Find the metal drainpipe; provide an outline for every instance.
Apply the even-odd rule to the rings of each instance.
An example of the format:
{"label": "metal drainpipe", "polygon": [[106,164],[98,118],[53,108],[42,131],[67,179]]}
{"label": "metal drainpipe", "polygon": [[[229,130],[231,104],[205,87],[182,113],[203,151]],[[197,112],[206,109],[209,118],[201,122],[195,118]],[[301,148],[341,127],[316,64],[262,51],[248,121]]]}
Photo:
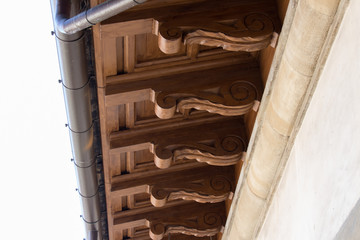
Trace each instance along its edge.
{"label": "metal drainpipe", "polygon": [[109,0],[93,8],[80,13],[80,0],[50,0],[52,9],[58,55],[66,109],[71,143],[78,184],[78,190],[80,197],[83,211],[82,216],[85,223],[87,238],[93,240],[102,239],[100,220],[101,215],[100,210],[100,205],[98,193],[98,181],[96,173],[96,158],[93,144],[94,138],[93,122],[91,111],[89,77],[87,71],[87,62],[85,50],[84,29],[92,25],[109,18],[138,4],[145,2],[147,0]]}

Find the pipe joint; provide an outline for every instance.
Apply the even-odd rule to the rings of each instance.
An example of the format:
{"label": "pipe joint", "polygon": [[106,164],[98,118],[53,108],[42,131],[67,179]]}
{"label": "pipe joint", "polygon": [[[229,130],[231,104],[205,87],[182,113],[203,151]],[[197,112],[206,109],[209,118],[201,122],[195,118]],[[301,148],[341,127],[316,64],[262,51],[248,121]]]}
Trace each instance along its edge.
{"label": "pipe joint", "polygon": [[67,89],[68,90],[74,90],[72,91],[80,90],[88,86],[91,80],[95,79],[91,76],[92,77],[89,77],[87,82],[83,85],[79,87],[74,88],[66,86],[64,82],[65,81],[59,80],[59,83],[62,83],[63,88]]}
{"label": "pipe joint", "polygon": [[92,162],[91,160],[91,163],[85,166],[80,166],[80,164],[75,161],[77,160],[71,159],[71,160],[77,168],[83,168],[81,169],[89,168],[93,166],[97,163],[97,161],[101,155],[97,155],[93,160]]}
{"label": "pipe joint", "polygon": [[98,185],[96,192],[94,194],[87,196],[81,193],[79,189],[77,188],[75,189],[78,193],[80,196],[80,197],[85,198],[87,199],[92,198],[97,196],[99,192],[99,188],[100,188]]}
{"label": "pipe joint", "polygon": [[83,220],[85,223],[90,224],[95,224],[99,222],[100,221],[100,217],[98,220],[94,221],[89,221],[84,218],[83,215],[80,215],[80,216]]}
{"label": "pipe joint", "polygon": [[55,19],[56,21],[56,30],[62,34],[71,35],[76,33],[103,21],[137,5],[142,4],[148,0],[121,0],[123,1],[115,0],[109,0],[92,8],[84,11],[75,16],[71,18],[67,18],[66,14],[62,13],[61,9],[58,11]]}
{"label": "pipe joint", "polygon": [[70,124],[65,124],[65,128],[66,126],[72,133],[79,134],[85,133],[89,131],[93,128],[94,124],[94,122],[93,120],[89,128],[83,131],[76,131],[72,129],[71,130]]}

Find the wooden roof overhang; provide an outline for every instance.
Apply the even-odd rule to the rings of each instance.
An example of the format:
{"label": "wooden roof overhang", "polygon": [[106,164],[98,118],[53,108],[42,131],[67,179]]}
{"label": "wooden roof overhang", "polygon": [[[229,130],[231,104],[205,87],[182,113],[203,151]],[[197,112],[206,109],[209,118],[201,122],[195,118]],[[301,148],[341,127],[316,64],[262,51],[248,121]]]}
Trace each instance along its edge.
{"label": "wooden roof overhang", "polygon": [[[264,79],[280,29],[275,2],[264,0],[249,1],[183,0],[166,1],[150,0],[143,4],[94,26],[93,31],[104,171],[104,175],[109,234],[109,239],[162,239],[171,236],[171,239],[220,239],[226,222],[226,218],[239,174],[246,152],[247,146],[263,91]],[[102,1],[91,0],[93,6]]]}

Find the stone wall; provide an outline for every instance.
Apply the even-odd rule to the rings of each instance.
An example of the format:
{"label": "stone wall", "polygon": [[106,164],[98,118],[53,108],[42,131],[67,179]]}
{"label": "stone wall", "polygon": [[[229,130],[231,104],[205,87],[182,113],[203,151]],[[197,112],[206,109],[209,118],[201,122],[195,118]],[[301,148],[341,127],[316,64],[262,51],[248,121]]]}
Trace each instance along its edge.
{"label": "stone wall", "polygon": [[360,108],[358,104],[360,100],[360,48],[359,44],[360,32],[358,27],[360,10],[360,1],[350,1],[350,4],[342,22],[339,31],[335,40],[300,129],[296,138],[280,183],[275,194],[266,219],[258,238],[266,240],[285,239],[313,240],[342,239],[360,239],[359,225],[360,173]]}

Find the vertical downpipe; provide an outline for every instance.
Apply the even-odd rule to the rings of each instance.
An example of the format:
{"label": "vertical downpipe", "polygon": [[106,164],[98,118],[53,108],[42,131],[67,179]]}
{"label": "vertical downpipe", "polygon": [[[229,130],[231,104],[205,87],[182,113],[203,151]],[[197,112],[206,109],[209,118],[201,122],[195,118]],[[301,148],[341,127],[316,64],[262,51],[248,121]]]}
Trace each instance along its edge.
{"label": "vertical downpipe", "polygon": [[[102,239],[100,226],[100,203],[98,193],[98,185],[96,171],[96,158],[94,148],[94,134],[91,104],[91,92],[89,84],[89,77],[87,71],[87,61],[85,53],[85,43],[84,30],[73,34],[64,34],[57,30],[55,25],[55,31],[58,56],[66,110],[73,157],[78,185],[78,192],[80,196],[83,214],[81,216],[84,221],[86,231],[87,239]],[[55,18],[69,18],[80,12],[80,1],[62,1],[61,2],[52,1],[53,11]]]}

